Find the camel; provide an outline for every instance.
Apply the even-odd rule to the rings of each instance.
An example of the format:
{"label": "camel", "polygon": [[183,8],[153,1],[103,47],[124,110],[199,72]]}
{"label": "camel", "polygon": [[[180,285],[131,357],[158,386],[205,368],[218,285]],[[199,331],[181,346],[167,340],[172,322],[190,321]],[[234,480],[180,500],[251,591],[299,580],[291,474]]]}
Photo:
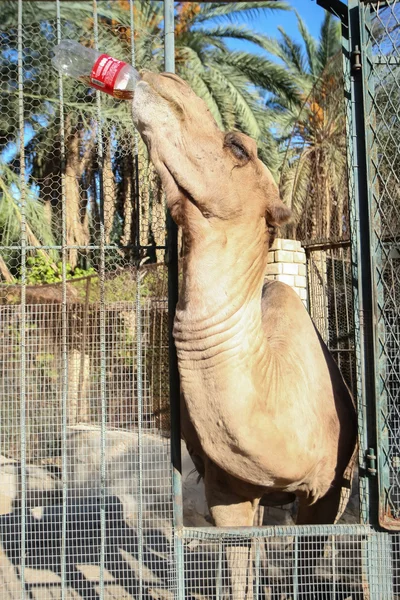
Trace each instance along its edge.
{"label": "camel", "polygon": [[[290,219],[290,210],[280,200],[277,186],[269,170],[257,157],[257,143],[242,133],[221,131],[204,103],[182,79],[172,73],[156,74],[143,71],[133,101],[133,118],[163,184],[171,216],[181,229],[184,241],[183,276],[174,323],[174,333],[182,391],[182,434],[204,483],[211,517],[217,527],[252,525],[258,505],[292,500],[296,495],[299,503],[297,524],[333,524],[343,512],[354,462],[357,432],[356,413],[350,394],[334,361],[314,326],[301,300],[289,286],[277,281],[264,283],[268,250],[279,227]],[[240,583],[233,584],[232,598],[244,598]]]}

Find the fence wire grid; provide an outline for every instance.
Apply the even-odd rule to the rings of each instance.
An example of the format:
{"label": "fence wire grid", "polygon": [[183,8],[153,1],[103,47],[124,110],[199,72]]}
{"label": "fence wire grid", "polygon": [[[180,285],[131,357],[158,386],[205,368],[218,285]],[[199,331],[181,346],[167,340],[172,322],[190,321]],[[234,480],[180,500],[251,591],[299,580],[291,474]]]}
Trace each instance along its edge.
{"label": "fence wire grid", "polygon": [[398,110],[400,66],[400,7],[398,2],[372,4],[361,8],[361,19],[363,35],[364,79],[364,91],[366,119],[366,135],[370,149],[368,165],[371,241],[373,249],[374,307],[377,316],[376,337],[376,364],[375,368],[377,405],[377,423],[380,464],[380,524],[398,529],[400,516],[400,453],[399,442],[400,426],[399,409],[400,387],[400,320],[399,316],[400,290],[400,206],[398,189],[399,177],[399,149],[397,131],[399,116]]}
{"label": "fence wire grid", "polygon": [[[173,557],[169,435],[167,275],[164,263],[165,233],[165,204],[161,187],[131,122],[130,105],[93,92],[80,83],[60,77],[51,65],[52,47],[65,37],[106,50],[134,65],[136,46],[141,43],[142,28],[135,26],[135,3],[83,2],[1,2],[0,57],[0,187],[0,372],[0,597],[5,598],[129,598],[172,597],[175,586],[175,568]],[[149,41],[152,49],[162,52],[162,34]]]}
{"label": "fence wire grid", "polygon": [[[399,538],[357,524],[357,508],[335,527],[293,527],[294,507],[265,509],[261,527],[235,532],[210,528],[204,492],[188,455],[183,454],[183,492],[184,528],[174,528],[174,494],[171,475],[168,373],[168,306],[165,258],[165,202],[161,187],[131,122],[129,105],[88,90],[78,82],[60,78],[51,66],[51,49],[63,37],[85,42],[135,64],[160,71],[163,57],[163,30],[143,40],[146,32],[133,0],[84,2],[0,0],[0,549],[0,597],[9,600],[30,598],[47,599],[226,599],[241,596],[257,600],[400,599]],[[355,375],[350,333],[354,325],[349,311],[350,263],[348,246],[310,250],[308,271],[315,284],[311,306],[325,340],[334,352],[350,387]],[[339,220],[343,207],[331,193],[332,216],[322,221],[322,231],[309,233],[325,243],[332,222],[337,238],[349,233],[348,223]],[[391,307],[389,355],[398,358],[398,317]],[[147,2],[149,18],[162,18],[162,2]],[[396,13],[395,2],[387,8],[375,7],[376,14]],[[396,372],[391,369],[388,390],[397,389]],[[314,203],[309,210],[314,214],[327,210]],[[336,320],[326,320],[327,309]],[[397,274],[388,286],[396,286]]]}

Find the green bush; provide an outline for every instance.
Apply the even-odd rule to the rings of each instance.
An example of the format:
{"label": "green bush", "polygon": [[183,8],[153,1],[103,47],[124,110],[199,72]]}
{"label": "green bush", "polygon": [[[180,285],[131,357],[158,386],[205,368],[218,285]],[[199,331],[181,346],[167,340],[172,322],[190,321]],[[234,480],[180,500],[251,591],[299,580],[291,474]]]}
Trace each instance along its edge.
{"label": "green bush", "polygon": [[[42,255],[39,255],[34,257],[28,257],[26,263],[26,281],[28,285],[33,285],[57,283],[62,281],[62,265],[61,261],[54,263],[48,258]],[[66,265],[66,276],[67,280],[80,278],[95,274],[95,271],[92,267],[86,270],[75,266],[74,270],[68,262]]]}

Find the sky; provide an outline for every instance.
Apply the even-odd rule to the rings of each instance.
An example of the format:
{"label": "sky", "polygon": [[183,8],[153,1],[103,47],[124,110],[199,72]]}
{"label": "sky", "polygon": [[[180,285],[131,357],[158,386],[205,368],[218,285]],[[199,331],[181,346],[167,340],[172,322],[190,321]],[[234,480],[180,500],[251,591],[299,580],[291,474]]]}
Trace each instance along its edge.
{"label": "sky", "polygon": [[[271,35],[276,35],[278,26],[283,27],[288,34],[292,37],[298,38],[297,23],[295,12],[274,11],[272,15],[259,20],[259,24],[254,23],[254,26],[261,32]],[[318,37],[322,20],[324,16],[324,10],[317,4],[315,0],[287,0],[290,5],[298,12],[307,26],[310,32],[314,37]]]}
{"label": "sky", "polygon": [[[322,21],[324,17],[324,11],[316,2],[316,0],[287,0],[287,2],[294,10],[289,12],[287,11],[271,11],[268,15],[261,18],[252,19],[245,23],[248,27],[258,32],[271,36],[279,36],[278,27],[282,27],[290,36],[299,41],[300,38],[297,27],[297,19],[294,11],[297,11],[305,23],[312,36],[318,38]],[[228,40],[228,45],[234,49],[241,49],[237,42],[231,43]],[[249,49],[245,42],[242,49]],[[253,45],[251,51],[256,51]]]}

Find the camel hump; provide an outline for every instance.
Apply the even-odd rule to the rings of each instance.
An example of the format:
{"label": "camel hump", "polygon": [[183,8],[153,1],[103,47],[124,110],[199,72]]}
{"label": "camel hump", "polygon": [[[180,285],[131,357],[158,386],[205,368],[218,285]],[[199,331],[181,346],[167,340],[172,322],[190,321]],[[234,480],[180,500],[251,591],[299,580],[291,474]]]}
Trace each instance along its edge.
{"label": "camel hump", "polygon": [[264,282],[262,290],[262,296],[263,302],[266,302],[274,304],[275,303],[279,306],[283,299],[289,302],[293,302],[297,305],[301,306],[305,310],[306,310],[302,301],[298,295],[293,288],[286,283],[274,280],[268,280]]}

